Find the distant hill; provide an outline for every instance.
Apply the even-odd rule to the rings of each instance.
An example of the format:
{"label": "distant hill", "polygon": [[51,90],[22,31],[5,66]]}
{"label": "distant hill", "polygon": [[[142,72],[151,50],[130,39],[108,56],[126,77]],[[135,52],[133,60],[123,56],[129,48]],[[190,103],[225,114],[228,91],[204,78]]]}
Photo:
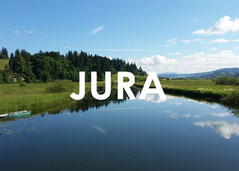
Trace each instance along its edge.
{"label": "distant hill", "polygon": [[159,77],[170,78],[178,78],[193,79],[197,78],[202,79],[212,78],[216,78],[220,76],[226,76],[235,77],[239,77],[239,68],[224,68],[222,69],[216,70],[214,71],[198,73],[188,74],[172,73],[164,73],[158,74]]}

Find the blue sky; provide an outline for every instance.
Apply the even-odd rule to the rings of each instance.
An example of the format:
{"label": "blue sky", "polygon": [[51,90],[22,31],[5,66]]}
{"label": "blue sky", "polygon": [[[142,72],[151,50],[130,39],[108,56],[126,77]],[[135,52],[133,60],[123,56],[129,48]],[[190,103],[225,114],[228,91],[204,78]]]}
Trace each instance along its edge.
{"label": "blue sky", "polygon": [[[169,72],[181,72],[185,73],[214,70],[224,67],[239,67],[239,29],[237,29],[239,14],[238,10],[239,2],[230,0],[225,1],[207,0],[194,1],[190,0],[171,1],[149,0],[89,0],[67,1],[60,0],[56,1],[50,0],[2,0],[1,4],[0,17],[1,21],[0,34],[0,46],[8,47],[9,51],[13,51],[18,48],[25,49],[33,53],[40,51],[59,51],[64,54],[69,50],[82,50],[89,53],[102,55],[114,58],[120,58],[134,62],[143,67],[146,71]],[[219,22],[219,26],[215,26],[215,22]]]}

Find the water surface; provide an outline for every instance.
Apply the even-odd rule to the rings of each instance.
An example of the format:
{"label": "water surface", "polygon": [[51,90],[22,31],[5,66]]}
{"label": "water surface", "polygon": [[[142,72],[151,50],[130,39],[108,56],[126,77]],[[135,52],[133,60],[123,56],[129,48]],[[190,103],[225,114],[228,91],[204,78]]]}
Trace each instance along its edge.
{"label": "water surface", "polygon": [[58,113],[51,114],[47,113],[26,118],[20,118],[16,120],[8,121],[0,120],[0,164],[1,170],[81,170],[182,170],[238,170],[239,154],[239,118],[228,109],[217,104],[211,104],[203,102],[199,102],[181,97],[168,96],[167,101],[159,103],[157,96],[148,96],[147,101],[139,100],[127,100],[119,102],[106,102],[107,106],[102,106],[99,103],[95,109],[90,102],[86,102],[75,110],[71,108]]}

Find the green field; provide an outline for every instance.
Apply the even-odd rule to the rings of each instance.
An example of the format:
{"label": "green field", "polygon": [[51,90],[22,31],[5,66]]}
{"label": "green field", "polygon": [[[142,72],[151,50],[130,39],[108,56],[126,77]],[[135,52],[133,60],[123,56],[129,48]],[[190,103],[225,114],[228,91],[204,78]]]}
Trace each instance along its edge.
{"label": "green field", "polygon": [[8,63],[9,60],[7,59],[0,59],[0,70],[3,70]]}
{"label": "green field", "polygon": [[[29,83],[23,84],[26,86],[19,86],[21,85],[16,83],[14,84],[0,84],[0,114],[3,113],[12,112],[14,111],[25,110],[25,109],[30,110],[34,113],[37,113],[44,112],[47,110],[51,109],[53,110],[59,107],[63,108],[72,104],[80,102],[71,99],[69,95],[73,92],[78,93],[79,91],[79,84],[78,82],[74,82],[72,88],[65,92],[61,93],[51,93],[47,92],[47,88],[53,83]],[[90,90],[90,84],[88,81],[85,86],[86,88],[86,95]],[[104,86],[104,82],[98,82],[98,87],[102,87]],[[112,82],[117,82],[116,81],[116,75],[112,75]],[[114,89],[116,89],[116,83],[114,83],[112,87]]]}
{"label": "green field", "polygon": [[26,84],[26,86],[21,88],[19,84],[4,84],[0,85],[0,113],[9,112],[28,109],[28,110],[32,110],[36,109],[41,111],[42,110],[51,106],[57,106],[58,104],[62,104],[70,102],[69,93],[47,93],[46,91],[46,87],[51,83],[32,83],[30,84]]}
{"label": "green field", "polygon": [[[170,94],[189,97],[191,98],[209,101],[212,101],[227,105],[228,106],[238,107],[239,105],[239,86],[221,85],[216,85],[215,82],[214,83],[212,79],[187,79],[183,80],[161,80],[161,83],[165,93]],[[137,82],[136,85],[137,87],[142,88],[144,82]]]}
{"label": "green field", "polygon": [[161,82],[162,84],[164,89],[174,89],[185,90],[189,90],[199,92],[203,94],[208,93],[214,94],[216,96],[222,96],[227,95],[234,91],[235,90],[239,91],[239,86],[221,85],[217,85],[210,79],[203,79],[199,80],[162,80]]}
{"label": "green field", "polygon": [[[79,91],[79,83],[75,82],[74,84],[73,82],[73,88],[68,91],[60,93],[50,93],[46,91],[48,86],[53,83],[31,83],[27,84],[26,83],[24,87],[22,87],[18,84],[1,84],[0,87],[0,113],[12,112],[13,111],[26,110],[24,109],[30,110],[34,113],[44,112],[46,109],[50,109],[50,108],[54,109],[58,107],[63,108],[68,105],[73,104],[79,102],[74,100],[70,99],[70,94],[73,92],[78,93]],[[86,95],[90,90],[90,84],[88,81],[85,86],[86,86]],[[98,82],[98,86],[101,87],[105,84],[102,82]]]}
{"label": "green field", "polygon": [[[161,83],[163,88],[167,90],[171,89],[172,90],[192,91],[204,93],[208,93],[209,92],[216,95],[221,96],[226,95],[230,93],[235,90],[239,91],[239,86],[221,85],[217,85],[210,79],[194,79],[196,80],[190,79],[186,79],[188,80],[160,80]],[[144,84],[144,82],[138,82],[135,84],[139,87],[142,87]]]}
{"label": "green field", "polygon": [[[73,103],[78,103],[78,101],[73,100],[68,96],[73,92],[78,92],[79,82],[74,82],[72,88],[72,89],[66,92],[60,93],[50,93],[46,91],[47,87],[53,83],[33,83],[25,84],[25,86],[21,86],[17,83],[13,84],[0,84],[0,113],[10,112],[15,111],[28,109],[36,113],[43,112],[51,108],[62,107],[69,105]],[[161,83],[165,92],[171,94],[184,96],[201,99],[215,101],[221,103],[227,103],[238,104],[239,98],[234,95],[239,93],[239,86],[234,86],[216,85],[212,80],[207,79],[203,80],[161,80]],[[136,76],[136,80],[135,87],[142,88],[144,84],[145,77],[140,76]],[[86,85],[86,93],[90,91],[90,84],[89,81]],[[221,99],[225,99],[225,97],[229,97],[231,98],[226,102]],[[99,82],[98,85],[100,86],[104,86],[104,82]],[[112,81],[116,82],[116,75],[114,75]],[[116,83],[115,83],[113,88],[116,88]],[[233,92],[233,97],[234,98],[230,97]],[[233,103],[229,100],[233,99]]]}

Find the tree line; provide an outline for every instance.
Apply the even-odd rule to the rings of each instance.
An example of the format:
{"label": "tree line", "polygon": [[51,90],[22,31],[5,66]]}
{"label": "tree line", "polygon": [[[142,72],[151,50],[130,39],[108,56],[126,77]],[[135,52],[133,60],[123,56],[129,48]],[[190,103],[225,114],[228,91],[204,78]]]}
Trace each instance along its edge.
{"label": "tree line", "polygon": [[104,73],[107,71],[111,71],[112,75],[119,71],[127,71],[131,72],[136,75],[144,75],[145,73],[140,66],[139,69],[135,63],[129,63],[123,60],[117,58],[115,59],[111,59],[97,55],[88,54],[85,52],[69,51],[64,55],[59,52],[49,51],[43,52],[41,51],[37,53],[33,54],[30,53],[25,50],[21,50],[17,49],[15,53],[11,53],[9,58],[8,53],[6,48],[2,48],[0,55],[0,59],[9,59],[9,63],[4,70],[0,71],[0,83],[10,83],[15,81],[36,82],[48,82],[56,80],[61,80],[65,79],[75,81],[79,81],[79,71],[86,71],[86,81],[90,81],[90,71],[97,71],[98,80],[104,80]]}
{"label": "tree line", "polygon": [[239,85],[239,77],[234,77],[222,76],[220,77],[219,77],[213,80],[217,85]]}

